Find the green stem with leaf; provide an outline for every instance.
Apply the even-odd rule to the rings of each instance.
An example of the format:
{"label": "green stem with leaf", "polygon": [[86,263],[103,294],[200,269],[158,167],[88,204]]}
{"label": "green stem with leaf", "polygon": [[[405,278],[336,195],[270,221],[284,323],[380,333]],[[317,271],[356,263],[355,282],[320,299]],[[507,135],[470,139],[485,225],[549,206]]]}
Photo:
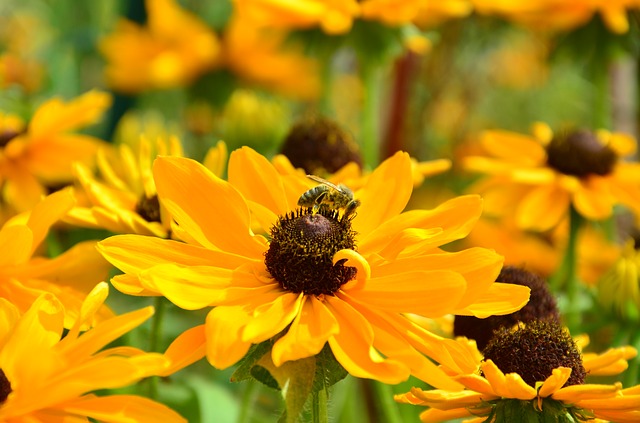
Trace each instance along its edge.
{"label": "green stem with leaf", "polygon": [[312,423],[328,423],[327,402],[328,394],[326,388],[312,392]]}

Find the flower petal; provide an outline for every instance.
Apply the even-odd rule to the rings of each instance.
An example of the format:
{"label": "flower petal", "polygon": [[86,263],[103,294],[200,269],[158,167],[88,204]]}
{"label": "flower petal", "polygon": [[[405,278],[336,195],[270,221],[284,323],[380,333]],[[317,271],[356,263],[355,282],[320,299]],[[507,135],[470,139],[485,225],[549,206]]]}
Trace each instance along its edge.
{"label": "flower petal", "polygon": [[214,249],[219,249],[248,257],[262,257],[266,243],[263,237],[253,235],[250,228],[251,221],[248,207],[241,195],[231,184],[217,177],[202,165],[193,160],[179,157],[166,157],[158,157],[154,163],[153,171],[159,197],[175,220],[196,240],[203,246]]}
{"label": "flower petal", "polygon": [[213,250],[176,241],[136,235],[116,235],[108,238],[98,243],[98,249],[106,259],[119,269],[128,274],[136,274],[157,265],[173,263],[177,265],[188,266],[208,266],[234,269],[249,261],[243,256],[217,250]]}
{"label": "flower petal", "polygon": [[492,284],[488,290],[476,297],[473,303],[464,308],[455,310],[455,314],[460,315],[471,315],[480,318],[485,318],[492,315],[502,315],[509,314],[521,309],[529,301],[530,291],[528,287],[519,285],[502,283],[497,282]]}
{"label": "flower petal", "polygon": [[418,271],[406,272],[371,278],[362,289],[349,292],[358,302],[381,309],[403,313],[412,313],[428,317],[438,317],[451,312],[463,297],[467,284],[461,275],[452,271],[442,270],[438,271]]}
{"label": "flower petal", "polygon": [[552,370],[552,374],[545,380],[541,386],[538,391],[538,396],[544,398],[554,395],[552,396],[557,399],[555,395],[565,384],[568,380],[572,372],[570,368],[563,367],[559,367]]}
{"label": "flower petal", "polygon": [[241,307],[235,307],[221,306],[213,309],[208,313],[205,324],[207,341],[206,344],[206,355],[207,359],[212,366],[218,369],[225,369],[237,363],[248,351],[252,342],[243,341],[241,335],[244,328],[248,322],[252,319],[249,313]]}
{"label": "flower petal", "polygon": [[574,404],[579,403],[584,400],[608,398],[613,398],[620,389],[620,385],[612,384],[613,385],[593,384],[584,384],[582,385],[573,385],[562,388],[558,390],[551,395],[553,399],[570,402]]}
{"label": "flower petal", "polygon": [[536,166],[542,164],[546,159],[546,152],[539,142],[533,137],[509,131],[499,130],[490,130],[482,132],[480,141],[484,149],[491,155],[497,158],[510,162],[518,163],[519,166]]}
{"label": "flower petal", "polygon": [[600,354],[591,354],[587,353],[583,354],[583,364],[585,368],[590,375],[615,375],[620,373],[628,368],[627,360],[634,358],[638,354],[634,347],[625,346],[627,347],[611,348]]}
{"label": "flower petal", "polygon": [[76,400],[65,403],[61,408],[63,411],[71,414],[90,417],[95,420],[107,423],[121,423],[128,422],[151,423],[157,422],[176,423],[186,423],[187,421],[174,411],[162,404],[143,397],[131,395],[111,395],[99,397],[91,395],[89,396],[84,396]]}
{"label": "flower petal", "polygon": [[369,234],[362,233],[362,237],[358,245],[359,252],[366,257],[370,253],[382,251],[394,238],[399,233],[405,229],[415,228],[422,229],[430,229],[439,228],[443,230],[431,234],[428,245],[421,244],[414,250],[412,244],[407,244],[408,254],[420,255],[430,246],[439,246],[464,237],[470,232],[482,211],[482,200],[480,196],[473,195],[460,196],[445,202],[432,210],[411,210],[394,217],[383,223]]}
{"label": "flower petal", "polygon": [[205,325],[198,325],[183,332],[173,341],[167,349],[164,354],[171,362],[170,366],[162,372],[161,376],[167,376],[172,374],[203,358],[206,353],[206,329]]}
{"label": "flower petal", "polygon": [[273,166],[265,157],[248,147],[243,147],[232,152],[229,161],[228,179],[243,195],[248,200],[266,207],[277,216],[283,215],[295,207],[297,200],[292,203],[286,197],[282,179],[279,174]]}
{"label": "flower petal", "polygon": [[410,372],[407,366],[397,361],[383,358],[373,347],[373,331],[368,321],[351,306],[340,298],[332,297],[325,297],[325,303],[339,323],[340,332],[329,339],[329,344],[338,362],[353,376],[378,380],[384,383],[394,384],[408,379]]}
{"label": "flower petal", "polygon": [[[410,157],[407,153],[398,152],[393,156],[386,160],[375,169],[369,177],[364,187],[356,192],[356,196],[361,202],[358,214],[353,221],[353,227],[357,232],[366,236],[382,223],[399,214],[403,211],[411,195],[413,187],[413,180]],[[384,203],[384,207],[379,206]]]}
{"label": "flower petal", "polygon": [[320,352],[330,336],[337,334],[340,329],[337,321],[324,304],[314,296],[306,296],[305,300],[300,311],[295,318],[285,335],[280,338],[273,346],[272,353],[272,359],[274,364],[279,367],[284,362],[313,356]]}
{"label": "flower petal", "polygon": [[567,212],[569,205],[569,193],[556,185],[545,185],[533,188],[522,200],[519,204],[516,211],[516,217],[518,225],[525,229],[544,231],[556,226]]}
{"label": "flower petal", "polygon": [[270,303],[263,304],[255,309],[253,314],[253,318],[246,326],[243,331],[242,337],[243,341],[249,341],[253,343],[258,343],[266,340],[277,334],[288,326],[300,312],[305,298],[305,293],[296,294],[287,292],[283,292]]}
{"label": "flower petal", "polygon": [[524,382],[518,373],[510,373],[506,375],[490,360],[487,360],[481,363],[481,367],[486,379],[489,381],[496,395],[505,398],[512,398],[524,400],[529,400],[535,398],[537,393],[535,389]]}

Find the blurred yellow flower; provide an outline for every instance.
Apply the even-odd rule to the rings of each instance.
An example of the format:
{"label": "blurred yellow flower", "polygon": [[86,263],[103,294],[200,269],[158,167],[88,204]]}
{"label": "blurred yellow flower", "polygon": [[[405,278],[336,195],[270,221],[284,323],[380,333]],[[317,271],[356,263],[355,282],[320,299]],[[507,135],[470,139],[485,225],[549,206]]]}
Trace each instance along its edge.
{"label": "blurred yellow flower", "polygon": [[[270,355],[275,365],[317,355],[327,342],[337,360],[351,375],[393,383],[407,379],[411,373],[435,385],[452,387],[452,382],[425,357],[439,348],[440,339],[403,316],[405,312],[433,318],[450,313],[484,316],[509,313],[523,306],[528,298],[529,288],[493,282],[502,265],[502,256],[480,248],[448,253],[438,246],[466,236],[481,212],[481,199],[476,196],[459,197],[431,210],[414,210],[402,213],[412,192],[413,180],[409,155],[400,152],[380,165],[354,194],[360,203],[356,213],[346,216],[342,208],[298,208],[298,199],[314,184],[302,175],[280,175],[267,159],[246,147],[231,153],[227,182],[216,177],[195,161],[173,157],[159,157],[154,164],[154,175],[160,198],[176,221],[183,242],[131,235],[119,235],[100,242],[99,251],[126,274],[111,279],[116,288],[130,295],[163,295],[183,309],[193,310],[213,306],[203,326],[188,332],[176,342],[186,353],[194,339],[207,335],[206,355],[212,366],[225,369],[239,361],[252,346],[282,334],[274,344]],[[257,235],[250,229],[254,221],[263,228]]]}
{"label": "blurred yellow flower", "polygon": [[470,191],[482,194],[486,202],[486,214],[501,216],[513,214],[516,224],[523,229],[543,231],[556,227],[567,215],[570,206],[575,208],[580,215],[590,220],[602,220],[611,216],[615,205],[623,205],[640,215],[640,163],[624,160],[636,151],[636,141],[628,135],[604,131],[592,132],[581,130],[554,135],[548,126],[540,123],[534,126],[534,136],[529,136],[502,130],[483,131],[480,140],[488,156],[465,157],[464,165],[467,170],[486,174]]}
{"label": "blurred yellow flower", "polygon": [[72,164],[77,161],[92,167],[98,149],[107,143],[90,136],[71,132],[96,122],[110,105],[112,99],[108,94],[97,91],[91,91],[68,102],[55,98],[47,101],[38,108],[24,130],[14,118],[0,118],[0,139],[3,143],[0,147],[0,180],[2,184],[2,199],[5,207],[10,207],[19,212],[31,209],[47,192],[47,187],[56,188],[63,184],[68,184],[73,180]]}
{"label": "blurred yellow flower", "polygon": [[375,20],[380,21],[389,26],[394,26],[409,23],[416,19],[419,11],[425,6],[424,0],[364,0],[360,2],[361,12],[361,18],[368,20]]}
{"label": "blurred yellow flower", "polygon": [[248,82],[269,88],[292,97],[308,100],[316,98],[320,92],[319,70],[318,63],[313,59],[303,56],[302,47],[286,41],[287,33],[280,29],[262,27],[238,14],[232,17],[225,30],[224,36],[223,53],[225,66],[240,77]]}
{"label": "blurred yellow flower", "polygon": [[83,302],[79,317],[68,333],[63,332],[65,307],[53,294],[40,295],[27,310],[22,311],[5,299],[0,300],[0,420],[8,423],[70,421],[100,421],[107,422],[124,421],[154,423],[159,422],[183,423],[187,421],[167,407],[143,397],[131,395],[113,395],[95,396],[92,391],[119,388],[133,384],[143,378],[163,372],[169,365],[168,359],[159,354],[144,352],[132,347],[118,347],[102,350],[108,344],[141,324],[153,314],[153,309],[149,307],[113,317],[80,334],[81,327],[94,320],[94,315],[100,309],[108,294],[108,285],[103,282],[96,286]]}
{"label": "blurred yellow flower", "polygon": [[598,297],[602,304],[615,310],[619,315],[637,320],[640,318],[640,253],[636,248],[636,241],[632,238],[626,239],[626,241],[619,258],[604,275],[597,285],[598,291]]}
{"label": "blurred yellow flower", "polygon": [[446,1],[430,0],[422,0],[416,16],[412,21],[422,28],[430,28],[438,25],[452,18],[461,18],[470,15],[473,11],[473,4],[472,0],[450,0]]}
{"label": "blurred yellow flower", "polygon": [[195,15],[183,9],[173,0],[146,0],[147,25],[141,26],[133,22],[122,19],[118,24],[115,31],[101,40],[100,49],[107,60],[106,77],[108,82],[114,89],[128,93],[133,93],[156,88],[161,89],[177,87],[186,85],[204,73],[212,69],[220,62],[220,46],[217,36],[208,26]]}
{"label": "blurred yellow flower", "polygon": [[[555,338],[555,332],[543,324],[534,324],[530,332],[522,335],[522,344],[514,345],[510,355],[517,351],[512,361],[519,361],[520,372],[503,372],[493,360],[484,358],[475,346],[475,342],[462,338],[444,341],[449,356],[443,356],[443,369],[455,380],[464,386],[464,390],[424,390],[413,387],[410,392],[395,396],[397,402],[430,407],[419,416],[422,422],[441,422],[459,418],[467,418],[464,422],[509,421],[510,412],[526,421],[527,417],[536,421],[542,421],[546,418],[552,421],[592,421],[594,417],[620,422],[637,422],[637,411],[640,406],[640,386],[623,389],[619,382],[610,385],[596,384],[586,384],[577,380],[567,384],[572,374],[572,368],[561,365],[553,366],[554,362],[572,363],[571,355],[580,356],[579,346],[565,333],[568,342],[574,343],[571,353],[564,347],[564,343]],[[584,354],[579,365],[589,375],[615,375],[626,369],[628,360],[636,356],[636,349],[629,347],[612,348],[601,354]],[[531,382],[524,381],[534,374],[546,373],[547,365],[553,367],[545,378]],[[527,330],[522,326],[514,331],[514,337]],[[504,346],[511,345],[510,339]],[[530,340],[531,344],[525,345]]]}
{"label": "blurred yellow flower", "polygon": [[270,27],[286,29],[300,29],[320,26],[325,33],[334,35],[349,32],[355,19],[360,12],[358,1],[354,0],[234,0],[233,5],[243,21],[247,20],[260,27]]}
{"label": "blurred yellow flower", "polygon": [[597,13],[601,15],[603,20],[610,31],[620,34],[628,32],[629,26],[627,15],[627,9],[640,9],[640,2],[636,0],[543,0],[516,2],[501,0],[473,0],[477,12],[486,15],[498,15],[531,28],[543,30],[570,30],[585,24]]}
{"label": "blurred yellow flower", "polygon": [[[0,262],[0,298],[5,298],[12,302],[21,312],[25,312],[38,296],[44,293],[54,293],[65,308],[65,327],[70,327],[78,317],[84,296],[99,282],[108,277],[109,265],[95,250],[95,241],[86,241],[78,244],[57,257],[51,259],[37,255],[36,251],[44,241],[51,226],[66,214],[73,206],[75,201],[72,193],[68,188],[52,194],[44,199],[31,211],[16,216],[4,224],[0,230],[0,248],[3,252]],[[102,317],[109,316],[111,311],[105,309],[100,312]]]}
{"label": "blurred yellow flower", "polygon": [[159,203],[151,169],[153,161],[157,155],[183,156],[183,151],[179,140],[175,137],[159,138],[153,143],[142,135],[136,152],[130,144],[120,143],[117,153],[110,149],[100,149],[97,155],[98,168],[100,173],[100,179],[87,167],[79,162],[75,164],[75,176],[82,189],[79,195],[84,196],[88,204],[81,204],[71,210],[64,222],[83,227],[103,228],[116,233],[134,233],[165,238],[170,234],[170,219]]}

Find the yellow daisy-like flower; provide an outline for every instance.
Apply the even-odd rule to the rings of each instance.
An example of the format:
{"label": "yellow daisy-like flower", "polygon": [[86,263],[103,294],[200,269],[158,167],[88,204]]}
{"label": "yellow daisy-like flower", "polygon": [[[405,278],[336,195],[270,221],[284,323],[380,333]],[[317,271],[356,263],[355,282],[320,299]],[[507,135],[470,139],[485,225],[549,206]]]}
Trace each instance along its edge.
{"label": "yellow daisy-like flower", "polygon": [[628,32],[629,26],[627,15],[627,10],[640,8],[639,0],[583,0],[579,1],[571,0],[541,0],[514,2],[499,0],[473,0],[476,11],[482,14],[495,14],[503,16],[516,22],[535,29],[550,30],[569,30],[585,24],[598,12],[610,31],[620,34]]}
{"label": "yellow daisy-like flower", "polygon": [[[413,387],[410,392],[395,396],[397,402],[430,407],[419,416],[422,422],[440,422],[460,418],[469,418],[464,422],[508,421],[508,413],[526,421],[540,421],[546,417],[559,422],[593,421],[593,417],[620,422],[636,422],[640,405],[640,386],[623,389],[620,383],[610,385],[569,382],[572,375],[572,367],[558,366],[552,369],[549,376],[534,383],[524,381],[530,369],[535,374],[548,364],[546,352],[558,353],[554,359],[565,359],[571,354],[564,345],[548,343],[556,335],[551,332],[552,337],[532,344],[528,348],[516,349],[513,345],[508,352],[521,368],[520,372],[504,372],[490,359],[483,359],[474,342],[463,338],[444,340],[449,355],[443,358],[443,369],[466,389],[460,390],[424,390]],[[601,354],[583,354],[580,365],[582,371],[594,376],[615,375],[626,369],[628,360],[636,356],[636,349],[629,347],[612,348]],[[538,360],[528,360],[525,353],[539,355]],[[579,358],[579,351],[575,351]]]}
{"label": "yellow daisy-like flower", "polygon": [[170,219],[161,208],[158,199],[151,169],[153,161],[157,155],[183,156],[183,151],[179,140],[173,136],[168,139],[158,138],[154,144],[143,136],[138,144],[138,152],[134,153],[133,147],[126,143],[120,144],[117,156],[112,150],[100,150],[97,156],[98,168],[101,175],[100,181],[90,169],[80,163],[76,163],[75,168],[76,177],[89,204],[78,206],[71,210],[65,219],[66,222],[83,227],[103,228],[116,233],[133,233],[167,238],[170,228]]}
{"label": "yellow daisy-like flower", "polygon": [[614,309],[623,316],[628,316],[638,319],[640,312],[640,253],[636,248],[636,241],[632,238],[626,239],[626,241],[619,258],[604,275],[598,283],[598,297],[602,303]]}
{"label": "yellow daisy-like flower", "polygon": [[118,90],[129,93],[133,93],[156,88],[162,89],[178,87],[188,84],[204,73],[214,68],[219,63],[220,47],[217,36],[208,26],[195,15],[181,8],[178,3],[172,0],[148,0],[145,2],[148,19],[145,27],[124,19],[119,22],[116,30],[101,41],[100,48],[108,62],[106,76],[110,85]]}
{"label": "yellow daisy-like flower", "polygon": [[319,67],[316,61],[303,55],[302,47],[287,41],[287,33],[281,29],[260,27],[252,21],[237,14],[230,19],[224,34],[223,54],[225,66],[243,79],[251,83],[263,86],[291,97],[307,100],[318,98],[320,91]]}
{"label": "yellow daisy-like flower", "polygon": [[[509,313],[525,305],[529,288],[495,283],[503,258],[491,251],[477,248],[449,254],[438,247],[466,235],[482,211],[479,196],[458,197],[433,210],[418,210],[402,213],[411,195],[413,183],[410,157],[399,152],[376,169],[355,196],[361,206],[350,216],[340,207],[298,208],[298,200],[313,184],[309,179],[295,175],[280,175],[267,159],[246,147],[231,153],[227,183],[193,160],[161,156],[154,163],[154,175],[160,199],[175,219],[182,242],[125,234],[103,240],[98,248],[108,260],[125,273],[112,279],[115,288],[133,295],[163,295],[181,308],[193,310],[213,306],[203,326],[193,329],[175,342],[187,352],[189,343],[206,336],[206,356],[217,369],[232,366],[246,354],[250,347],[279,335],[270,355],[275,365],[316,355],[327,343],[340,364],[354,376],[395,383],[406,379],[411,372],[437,386],[452,386],[452,382],[424,355],[439,349],[439,339],[403,316],[405,312],[433,318],[450,313],[484,316]],[[251,231],[253,218],[269,237]]]}
{"label": "yellow daisy-like flower", "polygon": [[488,175],[474,186],[471,191],[481,193],[486,201],[485,210],[487,214],[501,216],[513,214],[517,225],[523,229],[546,231],[556,226],[566,217],[570,206],[575,208],[578,213],[589,220],[600,220],[611,217],[614,205],[622,204],[640,215],[640,164],[623,159],[636,151],[636,141],[625,134],[600,131],[594,134],[583,130],[554,136],[548,126],[540,123],[534,126],[533,136],[498,130],[486,131],[481,135],[481,142],[489,156],[467,157],[464,162],[465,169]]}
{"label": "yellow daisy-like flower", "polygon": [[[99,282],[107,278],[110,265],[96,252],[94,240],[80,243],[53,259],[39,256],[35,253],[46,237],[51,226],[67,213],[73,206],[75,202],[72,192],[67,189],[52,194],[39,203],[32,211],[23,213],[12,218],[0,230],[0,248],[3,253],[0,259],[0,297],[11,301],[21,312],[25,312],[38,297],[44,293],[54,293],[65,308],[65,327],[70,327],[77,318],[85,295]],[[110,311],[106,308],[101,311],[101,317],[110,316]]]}
{"label": "yellow daisy-like flower", "polygon": [[92,166],[97,149],[106,144],[102,141],[90,136],[71,132],[96,122],[110,105],[111,97],[104,92],[91,91],[69,102],[65,102],[58,98],[51,99],[39,106],[25,130],[15,117],[5,117],[0,120],[0,141],[0,182],[2,186],[2,201],[19,212],[31,209],[47,192],[47,187],[55,187],[72,182],[72,164],[77,161]]}
{"label": "yellow daisy-like flower", "polygon": [[92,391],[118,388],[130,385],[143,378],[161,373],[170,365],[168,359],[157,353],[146,353],[131,347],[117,347],[100,351],[103,347],[141,324],[153,314],[153,308],[149,307],[111,318],[80,334],[80,328],[93,320],[108,295],[108,285],[102,281],[88,296],[82,305],[79,318],[67,334],[63,332],[65,306],[52,294],[43,294],[23,313],[6,299],[0,299],[0,420],[9,423],[27,422],[86,421],[90,418],[103,422],[118,422],[129,421],[155,423],[159,421],[181,423],[187,421],[167,407],[148,399],[132,395],[115,395],[95,396]]}
{"label": "yellow daisy-like flower", "polygon": [[261,27],[271,27],[287,29],[299,29],[310,28],[320,26],[325,33],[335,35],[350,32],[354,20],[360,13],[359,1],[353,0],[233,0],[234,7],[243,20],[246,19]]}

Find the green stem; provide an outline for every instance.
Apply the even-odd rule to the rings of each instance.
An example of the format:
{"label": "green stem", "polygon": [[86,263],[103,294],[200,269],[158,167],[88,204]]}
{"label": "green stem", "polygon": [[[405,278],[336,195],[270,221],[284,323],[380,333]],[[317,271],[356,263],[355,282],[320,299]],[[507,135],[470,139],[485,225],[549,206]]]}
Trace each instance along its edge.
{"label": "green stem", "polygon": [[580,322],[580,290],[581,286],[577,274],[577,240],[580,227],[582,222],[582,218],[578,212],[572,207],[570,209],[570,226],[568,242],[566,247],[564,265],[566,266],[565,271],[565,279],[566,307],[565,314],[567,326],[572,333],[579,328]]}
{"label": "green stem", "polygon": [[327,397],[328,397],[326,388],[316,391],[314,391],[312,395],[312,423],[328,423],[327,402]]}
{"label": "green stem", "polygon": [[594,112],[593,119],[594,129],[604,128],[610,130],[612,123],[612,115],[611,92],[609,73],[609,63],[606,59],[604,62],[597,61],[592,64],[592,81],[594,85]]}
{"label": "green stem", "polygon": [[398,408],[397,404],[393,399],[394,393],[391,386],[380,382],[374,382],[374,387],[377,398],[377,404],[382,414],[382,418],[379,420],[389,423],[402,423],[402,417]]}
{"label": "green stem", "polygon": [[246,423],[250,421],[251,411],[253,407],[254,399],[256,392],[257,383],[252,378],[245,382],[245,386],[240,406],[240,410],[238,418],[236,423]]}
{"label": "green stem", "polygon": [[362,77],[365,90],[364,95],[364,101],[362,113],[361,130],[361,145],[365,163],[368,167],[373,168],[377,166],[379,162],[379,141],[378,118],[380,94],[381,88],[378,79],[378,69],[374,64],[362,63]]}

